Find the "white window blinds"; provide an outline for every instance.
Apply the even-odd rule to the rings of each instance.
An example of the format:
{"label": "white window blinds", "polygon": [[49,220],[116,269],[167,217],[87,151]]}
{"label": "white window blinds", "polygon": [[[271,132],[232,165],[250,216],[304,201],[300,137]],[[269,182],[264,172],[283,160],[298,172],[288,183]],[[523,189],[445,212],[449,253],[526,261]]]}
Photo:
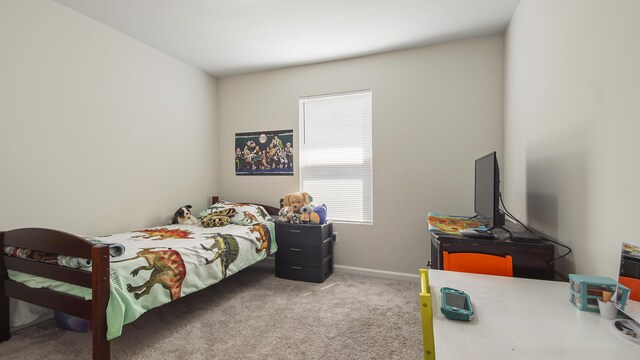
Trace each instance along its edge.
{"label": "white window blinds", "polygon": [[299,99],[300,117],[300,175],[301,189],[313,196],[315,204],[327,204],[328,219],[336,221],[372,224],[373,217],[372,194],[372,92],[368,90],[356,92],[303,98]]}

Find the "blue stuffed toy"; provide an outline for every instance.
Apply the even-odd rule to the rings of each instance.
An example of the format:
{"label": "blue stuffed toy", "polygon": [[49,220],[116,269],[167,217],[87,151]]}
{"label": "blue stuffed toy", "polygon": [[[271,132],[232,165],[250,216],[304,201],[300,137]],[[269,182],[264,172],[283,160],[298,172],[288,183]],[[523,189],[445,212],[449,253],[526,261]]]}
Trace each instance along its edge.
{"label": "blue stuffed toy", "polygon": [[327,208],[325,204],[321,204],[323,205],[316,206],[313,210],[310,215],[310,222],[314,224],[318,224],[321,225],[326,223],[327,217]]}
{"label": "blue stuffed toy", "polygon": [[300,222],[304,224],[306,224],[310,222],[310,217],[314,209],[313,205],[308,204],[301,207],[300,212]]}

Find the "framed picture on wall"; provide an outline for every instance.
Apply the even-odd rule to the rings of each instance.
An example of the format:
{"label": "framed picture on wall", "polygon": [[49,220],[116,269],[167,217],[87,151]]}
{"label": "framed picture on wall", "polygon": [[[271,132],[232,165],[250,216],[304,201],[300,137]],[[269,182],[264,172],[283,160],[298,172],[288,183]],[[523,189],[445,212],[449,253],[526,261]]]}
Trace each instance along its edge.
{"label": "framed picture on wall", "polygon": [[235,138],[235,163],[236,175],[293,175],[293,130],[276,130],[274,131],[265,131],[241,133],[236,133]]}

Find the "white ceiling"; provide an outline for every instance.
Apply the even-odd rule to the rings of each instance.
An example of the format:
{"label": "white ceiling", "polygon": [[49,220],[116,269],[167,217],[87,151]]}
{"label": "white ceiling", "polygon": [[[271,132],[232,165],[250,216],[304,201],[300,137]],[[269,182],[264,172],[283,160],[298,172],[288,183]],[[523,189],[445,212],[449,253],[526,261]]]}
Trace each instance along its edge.
{"label": "white ceiling", "polygon": [[426,45],[432,43],[503,32],[507,26],[519,0],[54,0],[206,72],[218,77],[248,72],[348,58]]}

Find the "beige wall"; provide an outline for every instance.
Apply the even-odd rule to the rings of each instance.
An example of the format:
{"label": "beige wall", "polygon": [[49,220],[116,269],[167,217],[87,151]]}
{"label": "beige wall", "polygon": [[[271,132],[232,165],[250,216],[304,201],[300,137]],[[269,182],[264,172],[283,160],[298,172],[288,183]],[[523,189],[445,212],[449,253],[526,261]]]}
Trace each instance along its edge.
{"label": "beige wall", "polygon": [[638,88],[640,83],[640,23],[637,16],[640,12],[640,2],[628,0],[614,1],[541,1],[523,0],[516,11],[506,34],[505,141],[504,192],[508,207],[518,216],[534,227],[571,246],[575,253],[570,263],[563,262],[560,267],[563,271],[616,277],[621,241],[640,242],[634,232],[640,199],[640,168],[637,163],[640,152],[640,101]]}
{"label": "beige wall", "polygon": [[233,139],[236,132],[293,128],[298,135],[298,97],[370,88],[373,92],[374,120],[374,226],[337,224],[336,264],[413,274],[429,257],[425,218],[428,211],[456,214],[472,214],[473,159],[490,151],[503,149],[503,36],[497,35],[342,61],[250,74],[216,80],[135,40],[51,1],[11,1],[0,4],[0,38],[6,46],[0,47],[0,125],[0,167],[3,171],[0,189],[0,229],[28,226],[54,227],[77,233],[99,235],[167,222],[177,206],[191,202],[197,209],[205,206],[210,193],[234,200],[253,200],[275,205],[283,194],[298,190],[298,176],[289,177],[235,177],[233,163]]}
{"label": "beige wall", "polygon": [[211,77],[154,49],[52,1],[36,0],[3,0],[0,4],[0,219],[0,229],[33,226],[51,227],[92,235],[122,231],[168,222],[177,207],[187,202],[201,209],[207,204],[208,196],[217,192],[217,157],[216,81]]}
{"label": "beige wall", "polygon": [[503,36],[496,35],[361,58],[230,77],[219,80],[220,158],[220,193],[223,197],[236,200],[255,200],[274,205],[284,194],[299,190],[298,170],[293,177],[234,176],[234,133],[293,128],[297,150],[298,128],[298,97],[365,89],[373,89],[373,150],[374,226],[337,224],[339,239],[335,249],[335,262],[340,265],[414,274],[430,257],[425,215],[431,210],[451,214],[473,214],[473,160],[493,150],[503,151],[503,63],[504,57]]}

